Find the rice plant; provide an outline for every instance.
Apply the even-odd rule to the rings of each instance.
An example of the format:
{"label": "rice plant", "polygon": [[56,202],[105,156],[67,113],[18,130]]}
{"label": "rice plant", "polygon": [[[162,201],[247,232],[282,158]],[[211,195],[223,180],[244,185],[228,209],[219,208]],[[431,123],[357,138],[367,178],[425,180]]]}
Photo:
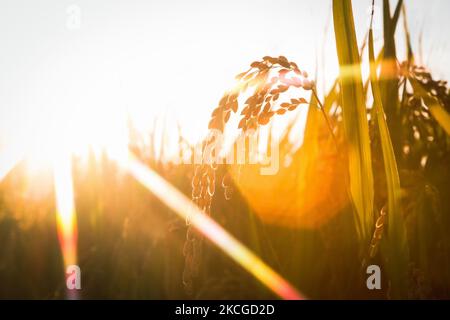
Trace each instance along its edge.
{"label": "rice plant", "polygon": [[[242,261],[264,267],[275,283],[282,283],[293,296],[320,299],[449,299],[450,292],[450,205],[446,198],[450,189],[450,90],[446,81],[436,79],[426,66],[419,64],[407,24],[407,3],[401,0],[391,4],[388,0],[372,1],[370,26],[364,39],[356,41],[360,26],[355,24],[352,0],[331,0],[331,6],[339,74],[328,92],[321,95],[312,67],[283,55],[256,57],[217,101],[204,128],[209,132],[197,146],[188,142],[178,128],[176,135],[178,156],[192,160],[184,165],[164,158],[169,152],[165,143],[176,131],[164,127],[160,143],[156,143],[155,131],[148,138],[130,122],[128,148],[134,159],[191,200],[194,205],[182,220],[162,198],[122,170],[121,163],[105,153],[98,155],[92,150],[86,159],[73,156],[71,160],[78,233],[78,263],[83,271],[82,299],[108,298],[145,299],[270,299],[284,296]],[[41,197],[25,197],[23,191],[27,188],[26,165],[22,161],[0,183],[0,298],[66,298],[64,274],[61,270],[65,257],[60,249],[55,215],[57,191],[52,187]],[[268,154],[274,141],[278,147],[279,169],[275,174],[261,175],[262,163],[247,164],[250,159],[259,159],[262,145]],[[227,231],[224,243],[237,238],[241,250],[229,250],[200,227],[196,213],[204,216],[208,225]],[[369,265],[379,265],[382,273],[380,290],[370,290],[366,284]],[[374,9],[376,4],[382,7],[383,39],[374,39],[373,19],[380,19]],[[219,134],[226,136],[233,130],[237,132],[229,148],[217,140]],[[277,137],[272,126],[283,118],[288,124]],[[238,148],[245,148],[242,163],[226,161],[227,157],[236,160]],[[406,57],[402,59],[397,50],[400,42],[406,44]],[[302,113],[305,117],[301,137],[296,129]],[[399,39],[395,31],[402,27],[406,39]],[[255,141],[260,145],[258,151],[246,147]]]}

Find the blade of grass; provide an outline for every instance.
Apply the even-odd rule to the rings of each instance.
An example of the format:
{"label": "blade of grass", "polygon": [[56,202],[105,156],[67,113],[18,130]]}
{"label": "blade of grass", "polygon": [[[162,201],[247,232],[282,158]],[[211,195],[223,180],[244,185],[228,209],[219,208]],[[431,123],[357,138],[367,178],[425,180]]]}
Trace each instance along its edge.
{"label": "blade of grass", "polygon": [[371,85],[374,101],[374,105],[382,149],[386,180],[388,199],[388,244],[382,247],[387,251],[387,267],[391,282],[391,294],[393,298],[403,298],[407,296],[408,283],[406,278],[408,265],[408,250],[405,227],[402,220],[401,207],[401,195],[399,174],[390,135],[385,116],[376,70],[376,63],[375,59],[372,28],[370,28],[369,35],[369,50],[370,72]]}
{"label": "blade of grass", "polygon": [[399,0],[394,13],[394,17],[391,17],[389,0],[383,0],[383,25],[384,47],[384,54],[381,66],[380,80],[380,87],[382,102],[386,112],[390,131],[392,134],[394,150],[398,156],[401,148],[400,134],[401,130],[401,123],[399,117],[399,107],[397,69],[396,45],[394,36],[402,5],[402,0]]}
{"label": "blade of grass", "polygon": [[[358,233],[361,240],[366,241],[373,224],[373,205],[374,191],[370,144],[365,102],[364,103],[363,87],[360,66],[360,62],[353,17],[351,0],[333,0],[333,15],[337,50],[340,67],[340,78],[342,94],[342,104],[344,129],[348,150],[350,185],[350,191],[352,199],[356,212],[356,221]],[[347,66],[352,66],[352,75],[344,74]]]}
{"label": "blade of grass", "polygon": [[406,10],[404,5],[402,5],[403,23],[404,30],[405,34],[407,50],[407,59],[410,64],[413,64],[414,60],[414,55],[413,53],[411,41],[410,34],[408,26],[407,18],[406,14]]}
{"label": "blade of grass", "polygon": [[446,111],[439,103],[436,99],[429,97],[427,97],[428,102],[429,103],[425,102],[429,107],[431,113],[436,120],[438,122],[448,135],[450,135],[450,114],[446,112]]}
{"label": "blade of grass", "polygon": [[403,0],[399,0],[396,6],[393,17],[392,18],[391,24],[392,30],[392,37],[395,33],[395,32],[398,20],[403,7]]}

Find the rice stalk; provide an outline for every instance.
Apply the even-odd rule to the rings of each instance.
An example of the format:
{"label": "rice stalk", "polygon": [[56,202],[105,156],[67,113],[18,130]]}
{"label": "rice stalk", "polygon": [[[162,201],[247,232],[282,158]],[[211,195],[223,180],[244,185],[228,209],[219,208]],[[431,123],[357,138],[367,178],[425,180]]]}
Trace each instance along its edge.
{"label": "rice stalk", "polygon": [[[388,207],[388,243],[386,247],[388,258],[387,268],[392,282],[391,287],[393,297],[400,297],[405,296],[406,284],[407,280],[405,277],[408,266],[408,249],[406,241],[406,233],[403,221],[400,201],[401,199],[400,180],[397,165],[388,127],[385,116],[379,84],[377,77],[373,38],[372,22],[369,31],[369,51],[370,73],[371,85],[374,101],[374,105],[381,143],[386,180]],[[375,234],[379,229],[379,220],[377,220]],[[381,232],[375,239],[380,240]],[[375,6],[372,0],[372,8]],[[372,9],[372,20],[374,13]]]}
{"label": "rice stalk", "polygon": [[[344,129],[348,151],[348,165],[350,180],[350,193],[356,212],[356,225],[360,239],[368,243],[370,231],[373,225],[373,211],[374,191],[369,134],[361,75],[359,54],[356,39],[351,0],[333,0],[333,12],[336,42],[340,68],[340,82],[342,98],[342,108]],[[351,76],[346,74],[346,66],[352,66]]]}

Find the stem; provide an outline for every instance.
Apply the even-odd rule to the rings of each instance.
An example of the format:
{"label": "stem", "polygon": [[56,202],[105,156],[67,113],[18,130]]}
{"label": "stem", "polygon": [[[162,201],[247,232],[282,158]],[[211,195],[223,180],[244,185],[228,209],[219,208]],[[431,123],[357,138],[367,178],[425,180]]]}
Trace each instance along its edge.
{"label": "stem", "polygon": [[313,94],[317,101],[320,109],[326,121],[328,128],[333,139],[336,147],[337,151],[339,151],[338,143],[333,131],[332,127],[324,108],[317,94],[315,87],[312,89]]}

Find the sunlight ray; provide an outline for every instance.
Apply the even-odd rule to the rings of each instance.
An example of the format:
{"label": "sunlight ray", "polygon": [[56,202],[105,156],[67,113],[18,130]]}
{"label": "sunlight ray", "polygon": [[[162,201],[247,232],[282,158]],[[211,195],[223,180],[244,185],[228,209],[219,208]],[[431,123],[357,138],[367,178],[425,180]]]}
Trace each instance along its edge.
{"label": "sunlight ray", "polygon": [[192,201],[152,170],[139,161],[136,157],[130,154],[129,159],[123,165],[129,171],[131,175],[169,207],[174,210],[184,221],[188,215],[192,224],[197,230],[203,234],[213,243],[276,294],[283,299],[295,300],[304,299],[305,297],[283,278],[266,264],[257,256],[232,236],[211,218],[203,213]]}

